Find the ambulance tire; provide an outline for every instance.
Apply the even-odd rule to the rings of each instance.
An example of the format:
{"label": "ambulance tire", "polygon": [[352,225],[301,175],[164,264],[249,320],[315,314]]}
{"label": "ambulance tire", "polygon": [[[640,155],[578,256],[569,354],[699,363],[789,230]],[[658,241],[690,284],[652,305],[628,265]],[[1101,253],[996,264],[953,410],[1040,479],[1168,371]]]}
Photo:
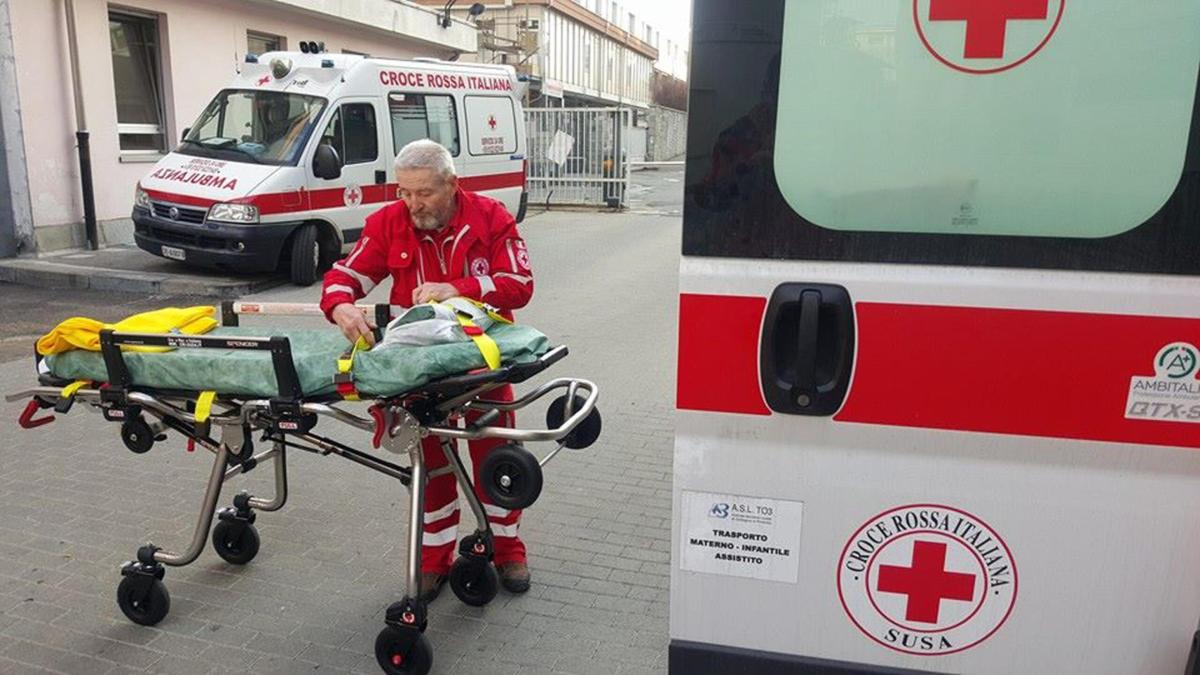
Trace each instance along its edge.
{"label": "ambulance tire", "polygon": [[515,444],[505,444],[489,451],[480,468],[479,475],[485,492],[495,505],[505,509],[514,510],[529,508],[537,499],[543,487],[543,474],[537,458],[522,446]]}
{"label": "ambulance tire", "polygon": [[321,260],[321,248],[318,236],[317,225],[308,223],[297,228],[292,237],[291,242],[289,259],[290,265],[290,279],[293,284],[300,286],[311,286],[318,278]]}

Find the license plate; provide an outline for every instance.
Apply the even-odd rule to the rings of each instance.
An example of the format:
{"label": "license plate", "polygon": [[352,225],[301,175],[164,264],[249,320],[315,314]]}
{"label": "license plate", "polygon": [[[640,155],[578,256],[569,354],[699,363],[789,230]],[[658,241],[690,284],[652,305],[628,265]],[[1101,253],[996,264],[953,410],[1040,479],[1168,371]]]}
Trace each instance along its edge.
{"label": "license plate", "polygon": [[186,258],[186,253],[183,249],[164,245],[161,248],[162,255],[167,258],[179,261],[184,261]]}

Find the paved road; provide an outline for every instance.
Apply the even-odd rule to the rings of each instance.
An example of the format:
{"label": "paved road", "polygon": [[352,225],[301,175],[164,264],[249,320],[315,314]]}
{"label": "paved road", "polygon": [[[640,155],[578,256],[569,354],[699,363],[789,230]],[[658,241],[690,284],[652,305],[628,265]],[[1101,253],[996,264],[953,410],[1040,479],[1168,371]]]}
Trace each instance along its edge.
{"label": "paved road", "polygon": [[[172,613],[154,629],[126,622],[114,602],[118,566],[148,539],[178,549],[190,536],[209,464],[207,455],[185,453],[177,436],[139,457],[122,448],[115,427],[80,409],[35,432],[16,429],[17,404],[4,404],[0,412],[0,476],[0,672],[130,673],[293,672],[378,672],[371,652],[385,606],[401,596],[405,491],[392,480],[337,458],[290,457],[291,495],[282,512],[259,515],[262,551],[250,565],[236,569],[207,549],[191,567],[168,569],[165,581],[172,595]],[[535,215],[523,226],[537,275],[535,301],[518,317],[571,347],[572,355],[543,376],[585,376],[600,384],[605,433],[593,449],[561,455],[546,467],[546,489],[524,520],[522,534],[529,544],[535,585],[525,597],[502,594],[486,608],[466,607],[447,590],[432,606],[430,628],[437,673],[661,673],[666,665],[672,430],[678,217],[641,214],[550,213]],[[0,388],[8,392],[31,381],[25,346],[17,359],[0,364]],[[65,306],[42,307],[36,295],[27,304],[26,338],[66,313]],[[259,471],[228,485],[222,504],[243,487],[268,494],[270,471]],[[259,295],[260,300],[312,301],[317,290],[285,288]],[[364,436],[325,420],[323,432],[366,448]],[[110,317],[137,306],[114,304]],[[538,411],[524,413],[524,420],[538,422]]]}

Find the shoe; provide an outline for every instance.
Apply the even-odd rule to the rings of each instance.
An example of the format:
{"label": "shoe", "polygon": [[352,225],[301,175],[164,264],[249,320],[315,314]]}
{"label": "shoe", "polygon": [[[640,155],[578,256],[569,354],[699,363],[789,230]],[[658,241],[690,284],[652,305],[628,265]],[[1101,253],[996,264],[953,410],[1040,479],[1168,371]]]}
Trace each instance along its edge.
{"label": "shoe", "polygon": [[423,571],[420,576],[419,585],[421,599],[428,603],[434,600],[439,594],[441,589],[445,584],[448,579],[448,574],[442,574]]}
{"label": "shoe", "polygon": [[531,576],[526,562],[512,561],[496,565],[502,586],[511,593],[519,594],[529,591]]}

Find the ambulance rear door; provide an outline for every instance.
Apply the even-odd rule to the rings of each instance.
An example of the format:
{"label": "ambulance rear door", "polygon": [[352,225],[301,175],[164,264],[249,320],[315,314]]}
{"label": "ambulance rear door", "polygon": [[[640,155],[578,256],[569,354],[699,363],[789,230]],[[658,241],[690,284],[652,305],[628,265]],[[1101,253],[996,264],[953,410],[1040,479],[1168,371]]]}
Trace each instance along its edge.
{"label": "ambulance rear door", "polygon": [[465,147],[466,154],[463,184],[466,189],[483,192],[503,202],[512,214],[517,214],[525,180],[525,154],[522,110],[510,91],[503,88],[504,83],[511,83],[507,77],[481,76],[477,80],[495,88],[463,92],[464,116],[467,140]]}
{"label": "ambulance rear door", "polygon": [[671,673],[893,672],[1158,674],[1183,672],[1200,615],[1200,124],[1196,114],[1200,53],[1200,0],[1103,0],[802,2],[695,0],[680,306],[670,634]]}

